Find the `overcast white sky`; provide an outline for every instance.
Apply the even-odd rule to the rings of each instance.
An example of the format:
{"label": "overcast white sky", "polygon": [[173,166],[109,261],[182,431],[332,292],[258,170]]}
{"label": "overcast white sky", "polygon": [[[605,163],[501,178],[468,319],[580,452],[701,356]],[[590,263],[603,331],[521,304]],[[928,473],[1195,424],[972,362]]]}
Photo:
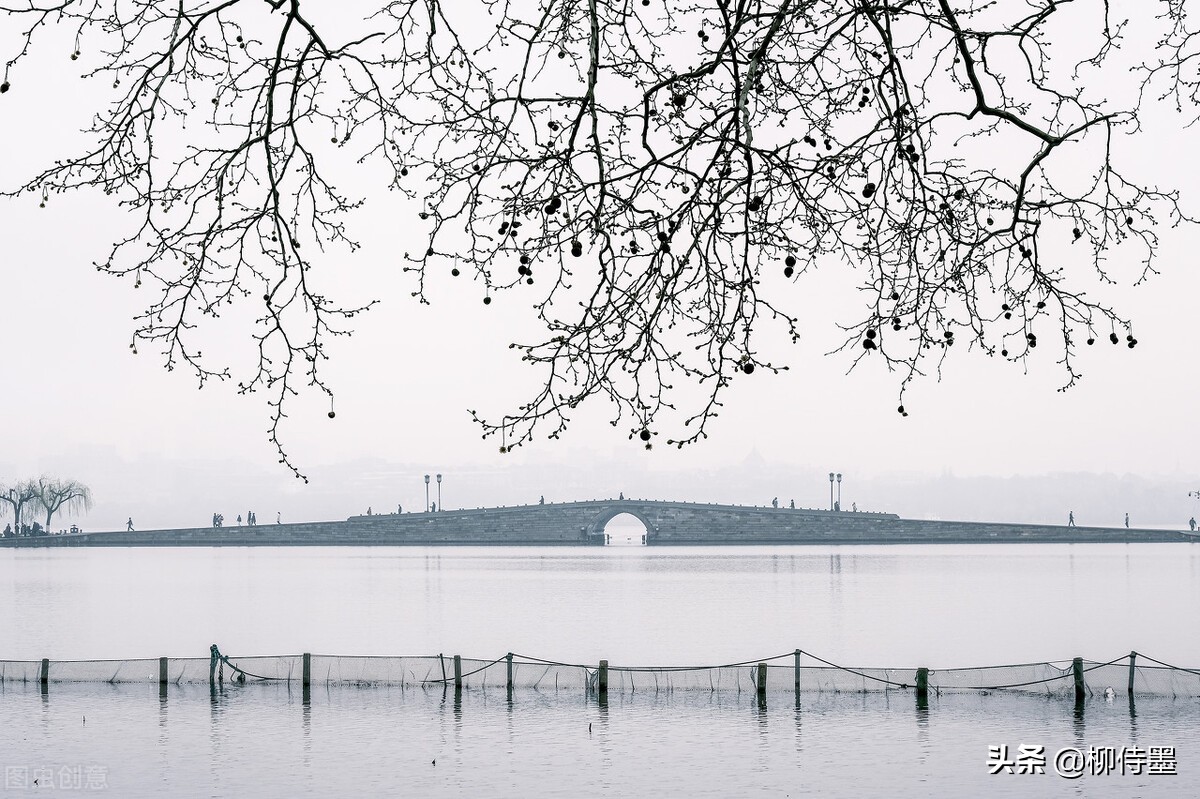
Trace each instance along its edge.
{"label": "overcast white sky", "polygon": [[[328,377],[337,394],[337,419],[329,420],[323,400],[296,404],[284,432],[292,457],[314,480],[303,488],[278,463],[266,436],[267,409],[259,397],[238,397],[230,385],[204,388],[183,372],[167,373],[154,351],[130,355],[131,319],[143,300],[130,282],[101,275],[91,266],[126,220],[111,199],[94,194],[54,198],[44,211],[33,197],[0,202],[0,430],[0,483],[46,472],[83,479],[97,489],[97,508],[84,523],[93,528],[120,525],[131,514],[145,527],[205,522],[215,509],[231,516],[255,500],[264,519],[286,502],[292,516],[338,518],[385,503],[423,504],[422,472],[442,472],[466,493],[448,505],[526,501],[538,492],[560,501],[605,493],[622,474],[672,474],[661,490],[704,499],[714,473],[729,475],[722,501],[762,502],[782,489],[759,490],[761,480],[737,482],[738,471],[753,452],[773,475],[816,475],[795,488],[796,496],[822,502],[822,474],[835,469],[882,486],[890,475],[1030,476],[1061,472],[1128,475],[1198,487],[1196,300],[1200,295],[1199,230],[1162,230],[1162,275],[1137,288],[1119,289],[1120,309],[1135,319],[1138,349],[1097,345],[1081,354],[1082,383],[1064,394],[1055,391],[1064,378],[1050,347],[1024,367],[957,350],[940,382],[931,377],[909,390],[907,419],[895,413],[897,380],[876,361],[846,376],[847,358],[823,356],[832,338],[828,318],[804,323],[805,340],[783,351],[793,371],[776,377],[761,371],[733,386],[709,440],[680,452],[662,445],[647,453],[606,423],[608,409],[598,405],[582,413],[562,441],[538,443],[506,457],[470,423],[468,407],[497,414],[540,379],[507,349],[531,314],[527,300],[504,296],[485,311],[470,283],[433,282],[430,307],[415,305],[400,269],[399,253],[425,244],[385,197],[354,222],[366,245],[357,255],[329,259],[348,300],[377,295],[382,304],[358,321],[356,336],[335,346]],[[39,88],[18,85],[0,101],[0,186],[9,187],[68,147],[89,95],[64,57]],[[1187,208],[1200,215],[1197,160],[1182,156],[1189,138],[1150,130],[1135,160],[1148,175],[1186,191]],[[802,306],[816,308],[828,287],[846,284],[835,268],[798,283]]]}

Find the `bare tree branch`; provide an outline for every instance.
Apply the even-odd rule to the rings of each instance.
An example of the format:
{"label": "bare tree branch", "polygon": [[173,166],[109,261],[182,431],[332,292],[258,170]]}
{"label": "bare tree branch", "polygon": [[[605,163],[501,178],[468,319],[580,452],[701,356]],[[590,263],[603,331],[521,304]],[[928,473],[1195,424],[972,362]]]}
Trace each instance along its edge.
{"label": "bare tree branch", "polygon": [[[330,338],[349,334],[349,320],[375,303],[346,306],[324,293],[337,257],[359,247],[345,225],[364,200],[339,190],[348,157],[422,205],[405,267],[421,303],[431,268],[472,279],[486,304],[507,292],[533,294],[545,338],[512,344],[540,385],[517,409],[472,413],[487,437],[500,432],[503,450],[565,431],[574,410],[592,397],[608,398],[616,425],[647,446],[660,431],[679,446],[704,438],[727,386],[760,368],[777,371],[758,342],[801,336],[785,280],[843,262],[865,298],[861,314],[842,322],[844,358],[879,358],[897,374],[897,394],[932,366],[939,370],[954,343],[1022,363],[1046,337],[1070,387],[1078,378],[1078,345],[1103,337],[1135,347],[1130,321],[1089,292],[1112,277],[1107,260],[1116,253],[1142,263],[1136,282],[1156,271],[1157,227],[1188,221],[1175,192],[1142,183],[1124,166],[1149,104],[1168,99],[1195,120],[1198,49],[1182,0],[1151,1],[1159,34],[1131,73],[1122,60],[1125,24],[1112,22],[1109,2],[946,0],[543,0],[537,3],[383,0],[362,19],[293,0],[68,1],[0,5],[0,15],[22,26],[0,90],[35,81],[22,67],[54,29],[72,30],[87,76],[111,82],[115,98],[94,118],[89,148],[43,169],[7,196],[100,187],[138,219],[96,267],[155,291],[130,344],[162,347],[168,368],[185,367],[201,381],[234,379],[229,366],[204,360],[198,333],[223,314],[251,307],[257,365],[236,381],[240,391],[268,393],[271,440],[284,464],[300,477],[279,436],[290,398],[309,388],[333,398],[320,370]],[[1088,91],[1097,79],[1129,91]]]}

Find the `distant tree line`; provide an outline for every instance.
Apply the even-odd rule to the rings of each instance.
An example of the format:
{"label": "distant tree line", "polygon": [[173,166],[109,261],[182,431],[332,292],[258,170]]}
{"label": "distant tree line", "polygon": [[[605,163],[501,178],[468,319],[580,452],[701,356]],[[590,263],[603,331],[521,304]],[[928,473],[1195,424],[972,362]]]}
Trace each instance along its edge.
{"label": "distant tree line", "polygon": [[[93,503],[92,495],[89,487],[79,481],[43,476],[38,478],[23,480],[11,485],[0,483],[0,519],[11,513],[14,521],[4,526],[3,536],[32,536],[49,535],[52,516],[61,510],[69,512],[90,510]],[[36,520],[29,523],[25,520],[40,512],[45,512],[45,526]]]}

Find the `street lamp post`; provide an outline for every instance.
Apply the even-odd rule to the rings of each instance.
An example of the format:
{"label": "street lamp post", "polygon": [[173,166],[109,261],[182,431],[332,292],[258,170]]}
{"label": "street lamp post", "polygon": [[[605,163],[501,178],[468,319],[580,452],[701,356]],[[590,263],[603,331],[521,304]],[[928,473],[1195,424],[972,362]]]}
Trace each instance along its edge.
{"label": "street lamp post", "polygon": [[834,505],[834,486],[835,474],[831,472],[828,476],[829,477],[831,494],[830,495],[830,509],[832,512]]}
{"label": "street lamp post", "polygon": [[440,473],[436,475],[437,487],[437,493],[438,497],[437,506],[439,512],[443,510],[441,490],[442,476]]}
{"label": "street lamp post", "polygon": [[426,499],[425,512],[429,512],[429,491],[430,475],[425,473],[424,478]]}
{"label": "street lamp post", "polygon": [[841,509],[841,488],[842,476],[841,472],[836,474],[837,486],[837,501],[835,505],[835,508],[840,511]]}

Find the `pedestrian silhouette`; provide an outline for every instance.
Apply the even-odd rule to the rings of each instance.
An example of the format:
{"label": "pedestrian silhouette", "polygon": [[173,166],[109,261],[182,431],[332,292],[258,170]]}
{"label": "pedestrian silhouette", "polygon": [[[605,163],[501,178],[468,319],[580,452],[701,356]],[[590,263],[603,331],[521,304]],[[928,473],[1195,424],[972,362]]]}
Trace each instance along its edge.
{"label": "pedestrian silhouette", "polygon": [[789,501],[789,508],[791,509],[795,509],[795,504],[794,499],[793,499]]}
{"label": "pedestrian silhouette", "polygon": [[1076,526],[1074,518],[1073,511],[1069,511],[1068,527],[1074,527]]}
{"label": "pedestrian silhouette", "polygon": [[127,522],[127,531],[133,531],[134,529],[133,523],[131,518],[130,516]]}
{"label": "pedestrian silhouette", "polygon": [[1129,526],[1129,515],[1127,512],[1125,515],[1124,521],[1124,525],[1128,530]]}
{"label": "pedestrian silhouette", "polygon": [[778,508],[778,498],[776,497],[772,499],[772,507],[774,508]]}
{"label": "pedestrian silhouette", "polygon": [[1197,523],[1193,516],[1189,521],[1189,525],[1192,532],[1196,531]]}
{"label": "pedestrian silhouette", "polygon": [[281,512],[277,512],[277,524],[281,524]]}
{"label": "pedestrian silhouette", "polygon": [[236,518],[237,526],[240,527],[242,523],[242,517],[240,513]]}

